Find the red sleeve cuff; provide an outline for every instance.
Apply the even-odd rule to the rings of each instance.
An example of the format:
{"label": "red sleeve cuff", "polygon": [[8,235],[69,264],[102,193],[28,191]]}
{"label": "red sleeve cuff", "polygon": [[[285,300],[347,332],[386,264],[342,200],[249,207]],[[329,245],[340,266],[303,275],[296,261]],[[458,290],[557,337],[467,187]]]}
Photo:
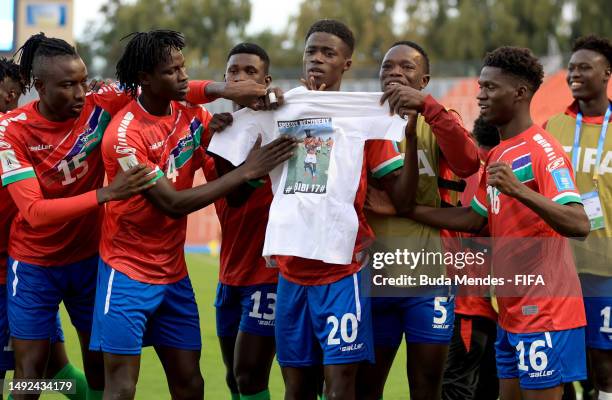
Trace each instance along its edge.
{"label": "red sleeve cuff", "polygon": [[195,80],[189,82],[189,91],[186,97],[187,101],[193,104],[203,104],[210,103],[216,99],[207,98],[205,88],[213,81],[205,80]]}
{"label": "red sleeve cuff", "polygon": [[427,95],[425,99],[422,114],[428,123],[440,112],[445,110],[444,106],[437,102],[431,95]]}

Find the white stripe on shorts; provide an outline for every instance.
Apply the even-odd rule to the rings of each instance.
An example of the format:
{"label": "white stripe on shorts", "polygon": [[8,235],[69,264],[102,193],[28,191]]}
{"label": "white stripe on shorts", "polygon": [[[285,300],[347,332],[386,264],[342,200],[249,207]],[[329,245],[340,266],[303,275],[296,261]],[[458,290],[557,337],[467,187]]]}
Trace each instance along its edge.
{"label": "white stripe on shorts", "polygon": [[18,261],[16,260],[15,259],[11,267],[14,275],[14,279],[12,283],[12,290],[13,288],[12,296],[14,297],[16,294],[16,290],[18,282],[18,279],[16,271],[17,271]]}
{"label": "white stripe on shorts", "polygon": [[104,313],[105,315],[108,313],[110,305],[110,299],[112,291],[112,287],[114,276],[115,270],[111,268],[111,273],[109,277],[108,285],[107,290],[105,301]]}
{"label": "white stripe on shorts", "polygon": [[357,321],[361,321],[361,309],[359,293],[359,282],[357,277],[357,273],[354,273],[353,276],[354,285],[355,297],[356,315]]}

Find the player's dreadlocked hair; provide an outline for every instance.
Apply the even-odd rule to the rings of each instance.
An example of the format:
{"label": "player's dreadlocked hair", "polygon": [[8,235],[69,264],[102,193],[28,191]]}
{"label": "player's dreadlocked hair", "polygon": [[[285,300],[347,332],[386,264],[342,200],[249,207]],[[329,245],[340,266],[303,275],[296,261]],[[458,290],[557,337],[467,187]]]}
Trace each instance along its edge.
{"label": "player's dreadlocked hair", "polygon": [[24,94],[25,92],[25,85],[21,78],[19,69],[19,65],[15,63],[12,59],[0,58],[0,82],[7,78],[8,78],[19,84],[21,93]]}
{"label": "player's dreadlocked hair", "polygon": [[354,36],[351,30],[343,23],[339,21],[331,19],[323,19],[315,22],[309,29],[305,37],[305,42],[313,33],[320,32],[331,34],[336,36],[340,38],[348,47],[350,51],[351,56],[354,50],[355,41]]}
{"label": "player's dreadlocked hair", "polygon": [[414,42],[406,40],[402,40],[404,41],[398,41],[393,44],[390,48],[392,48],[400,45],[404,45],[414,49],[422,55],[425,61],[425,73],[429,74],[430,68],[430,60],[428,55],[422,46]]}
{"label": "player's dreadlocked hair", "polygon": [[575,41],[573,45],[572,52],[575,52],[579,50],[584,49],[594,51],[603,55],[607,60],[611,67],[612,65],[612,43],[609,39],[592,35],[581,37]]}
{"label": "player's dreadlocked hair", "polygon": [[31,36],[18,51],[19,57],[19,69],[22,80],[27,89],[32,87],[34,75],[34,70],[37,66],[37,62],[40,58],[45,57],[49,58],[59,56],[66,56],[79,57],[75,48],[62,39],[46,37],[44,33],[41,33]]}
{"label": "player's dreadlocked hair", "polygon": [[267,53],[263,48],[258,45],[253,43],[244,42],[236,45],[231,49],[228,55],[227,60],[232,56],[236,54],[252,54],[258,56],[264,63],[265,67],[265,71],[267,74],[269,67],[270,61],[269,57]]}
{"label": "player's dreadlocked hair", "polygon": [[542,83],[544,74],[542,65],[529,49],[509,46],[505,46],[497,48],[493,51],[486,54],[483,66],[496,67],[521,79],[528,83],[531,87],[532,92],[536,92]]}
{"label": "player's dreadlocked hair", "polygon": [[170,30],[154,30],[147,32],[135,32],[121,39],[130,38],[119,61],[116,66],[116,76],[124,90],[129,93],[132,97],[136,97],[138,88],[140,84],[138,74],[141,72],[152,72],[157,65],[169,59],[172,50],[182,50],[185,46],[185,40],[183,34],[179,32]]}
{"label": "player's dreadlocked hair", "polygon": [[498,129],[494,126],[484,121],[483,116],[479,116],[474,123],[474,127],[472,133],[476,140],[478,145],[482,146],[493,147],[497,146],[500,142],[500,135]]}

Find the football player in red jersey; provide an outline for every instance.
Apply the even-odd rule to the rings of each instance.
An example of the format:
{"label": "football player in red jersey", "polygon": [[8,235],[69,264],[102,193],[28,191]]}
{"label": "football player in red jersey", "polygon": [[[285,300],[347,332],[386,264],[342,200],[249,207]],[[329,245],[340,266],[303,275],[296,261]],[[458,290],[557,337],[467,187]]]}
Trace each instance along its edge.
{"label": "football player in red jersey", "polygon": [[[6,269],[8,256],[7,252],[11,223],[17,212],[17,208],[11,198],[7,188],[0,187],[0,225],[2,230],[0,234],[0,282],[4,295],[0,296],[0,301],[3,310],[0,314],[0,349],[12,348],[9,344],[10,336],[6,300]],[[45,378],[62,379],[74,379],[77,389],[76,393],[67,397],[75,399],[85,398],[87,383],[84,373],[69,363],[64,344],[60,320],[58,314],[56,332],[53,338],[45,374]],[[16,108],[21,96],[25,91],[25,85],[20,76],[19,67],[14,61],[3,58],[0,61],[0,116]],[[14,354],[12,349],[0,351],[0,376],[4,378],[6,371],[15,369]]]}
{"label": "football player in red jersey", "polygon": [[[269,209],[272,199],[270,178],[254,181],[244,186],[239,199],[228,196],[215,201],[215,206],[222,230],[219,279],[215,301],[216,313],[216,326],[223,359],[227,370],[226,381],[234,400],[242,396],[254,396],[258,399],[269,399],[268,383],[270,371],[275,352],[274,332],[276,296],[278,273],[276,269],[268,268],[262,254]],[[252,80],[268,87],[273,79],[269,74],[269,57],[264,49],[254,43],[240,43],[231,49],[228,56],[225,74],[225,81]],[[226,161],[218,157],[206,157],[203,169],[209,183],[233,169]]]}
{"label": "football player in red jersey", "polygon": [[[133,33],[117,66],[118,79],[132,97],[132,101],[113,118],[103,139],[102,150],[105,167],[110,181],[115,180],[119,172],[139,163],[144,163],[154,170],[156,184],[141,196],[109,204],[104,218],[100,255],[100,265],[92,336],[90,348],[104,352],[105,384],[105,398],[134,398],[139,373],[141,348],[147,345],[154,346],[165,370],[171,395],[176,399],[203,398],[204,383],[199,366],[201,343],[198,309],[184,259],[187,214],[208,205],[249,181],[265,175],[278,164],[291,157],[296,142],[293,138],[282,137],[263,147],[259,147],[260,138],[244,164],[211,182],[192,188],[194,174],[202,165],[205,150],[202,141],[212,117],[204,108],[186,101],[189,90],[184,58],[181,51],[185,45],[183,34],[174,31],[157,30]],[[252,81],[222,83],[199,91],[212,95],[217,88],[226,92],[232,88],[251,87],[260,88],[265,96],[267,88]],[[247,99],[240,89],[233,98],[243,104]]]}
{"label": "football player in red jersey", "polygon": [[[410,194],[415,195],[410,189],[416,171],[403,168],[403,161],[391,141],[372,140],[365,143],[361,176],[354,204],[359,222],[359,226],[351,264],[329,264],[321,261],[289,256],[274,256],[280,271],[276,311],[276,334],[277,358],[281,367],[286,390],[285,399],[312,399],[316,397],[321,364],[324,370],[325,386],[324,395],[329,398],[350,399],[357,398],[356,375],[360,363],[374,361],[370,307],[370,299],[361,293],[359,281],[360,272],[364,265],[364,250],[371,244],[373,234],[363,215],[363,208],[367,186],[367,173],[371,173],[378,179],[398,208],[411,206]],[[345,24],[335,20],[320,20],[313,24],[306,35],[303,62],[303,84],[310,90],[339,91],[344,73],[351,68],[354,45],[354,35]],[[413,145],[406,156],[416,161],[416,150]],[[414,126],[409,123],[405,132],[408,137]],[[340,323],[344,326],[339,335],[338,328]]]}
{"label": "football player in red jersey", "polygon": [[[496,346],[496,355],[501,399],[561,399],[564,383],[586,378],[585,316],[580,287],[567,237],[587,237],[590,225],[577,190],[571,165],[561,146],[548,132],[533,124],[530,114],[530,103],[543,78],[543,67],[528,49],[513,47],[501,47],[486,55],[479,79],[480,92],[477,97],[483,119],[499,129],[502,142],[490,152],[481,182],[471,207],[436,209],[417,205],[413,211],[413,218],[430,225],[458,231],[478,232],[488,223],[495,251],[493,262],[497,270],[526,268],[547,277],[546,294],[536,286],[516,286],[521,295],[499,297],[499,325]],[[507,242],[508,238],[514,238],[512,243],[503,248],[494,241]],[[521,257],[528,244],[530,257]],[[550,250],[559,256],[550,261]],[[515,238],[527,238],[531,240],[520,242]]]}

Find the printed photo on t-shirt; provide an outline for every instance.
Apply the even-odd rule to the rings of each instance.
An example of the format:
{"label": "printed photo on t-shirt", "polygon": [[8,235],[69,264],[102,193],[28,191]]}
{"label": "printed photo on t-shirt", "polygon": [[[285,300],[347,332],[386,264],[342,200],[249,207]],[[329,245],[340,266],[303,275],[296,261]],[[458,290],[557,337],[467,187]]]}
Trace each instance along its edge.
{"label": "printed photo on t-shirt", "polygon": [[334,142],[333,133],[332,118],[309,118],[290,121],[278,121],[279,133],[293,136],[301,139],[295,154],[288,162],[288,171],[284,190],[284,194],[303,193],[310,193],[321,194],[326,193],[330,157]]}

